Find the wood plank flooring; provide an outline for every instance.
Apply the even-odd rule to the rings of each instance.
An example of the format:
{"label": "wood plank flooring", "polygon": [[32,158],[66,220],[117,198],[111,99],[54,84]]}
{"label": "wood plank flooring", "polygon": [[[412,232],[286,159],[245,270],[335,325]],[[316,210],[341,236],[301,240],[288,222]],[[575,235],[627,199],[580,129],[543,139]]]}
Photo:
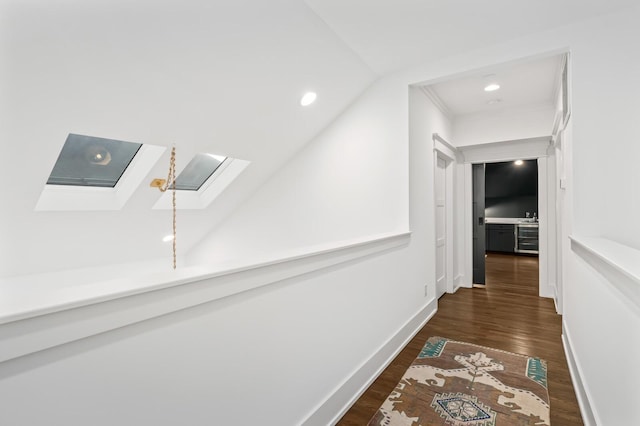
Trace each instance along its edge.
{"label": "wood plank flooring", "polygon": [[417,356],[429,336],[440,336],[542,358],[548,362],[548,381],[551,406],[551,426],[583,425],[561,342],[561,316],[556,314],[553,300],[538,297],[538,257],[507,255],[490,253],[487,257],[485,289],[460,289],[454,294],[446,294],[440,298],[438,312],[419,332],[356,402],[337,424],[343,426],[361,426],[366,424],[397,384],[407,368]]}

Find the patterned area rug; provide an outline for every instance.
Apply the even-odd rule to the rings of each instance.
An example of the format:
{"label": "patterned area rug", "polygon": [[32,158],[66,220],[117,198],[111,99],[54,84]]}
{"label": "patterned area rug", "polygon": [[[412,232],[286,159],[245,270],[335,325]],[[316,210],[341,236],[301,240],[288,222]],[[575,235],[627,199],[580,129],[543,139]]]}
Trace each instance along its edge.
{"label": "patterned area rug", "polygon": [[369,425],[393,426],[398,425],[416,426],[439,425],[467,426],[520,425],[550,425],[549,397],[547,387],[546,362],[540,359],[439,337],[430,337],[419,355],[405,373],[400,382],[370,421]]}

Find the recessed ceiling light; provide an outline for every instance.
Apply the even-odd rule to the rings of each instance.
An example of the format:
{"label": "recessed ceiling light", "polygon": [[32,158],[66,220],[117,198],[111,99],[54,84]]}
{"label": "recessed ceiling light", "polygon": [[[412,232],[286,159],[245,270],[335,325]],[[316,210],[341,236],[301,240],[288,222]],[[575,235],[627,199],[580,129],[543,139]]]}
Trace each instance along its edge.
{"label": "recessed ceiling light", "polygon": [[307,106],[312,104],[316,100],[317,96],[318,95],[314,92],[308,92],[304,94],[304,95],[301,99],[300,104],[303,106]]}
{"label": "recessed ceiling light", "polygon": [[164,237],[163,237],[162,241],[164,242],[168,242],[173,241],[174,237],[173,235],[168,235]]}
{"label": "recessed ceiling light", "polygon": [[523,163],[523,160],[517,160],[513,163],[517,166],[519,166],[523,165],[524,161]]}
{"label": "recessed ceiling light", "polygon": [[495,91],[499,89],[500,89],[500,85],[496,83],[492,83],[488,85],[484,88],[485,91],[490,92]]}

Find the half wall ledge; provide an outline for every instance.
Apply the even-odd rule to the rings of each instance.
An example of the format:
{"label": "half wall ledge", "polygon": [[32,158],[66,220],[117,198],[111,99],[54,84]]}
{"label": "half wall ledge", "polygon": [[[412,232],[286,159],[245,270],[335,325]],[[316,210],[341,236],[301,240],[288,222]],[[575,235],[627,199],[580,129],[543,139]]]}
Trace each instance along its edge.
{"label": "half wall ledge", "polygon": [[607,282],[620,294],[622,300],[633,309],[636,314],[640,316],[640,250],[621,244],[606,238],[594,237],[570,236],[572,251],[575,253],[597,271],[606,278]]}
{"label": "half wall ledge", "polygon": [[[252,259],[208,267],[200,266],[185,267],[171,273],[139,274],[131,277],[72,285],[68,283],[57,283],[40,292],[24,291],[11,286],[11,278],[0,281],[0,362],[163,315],[269,285],[294,277],[403,246],[409,244],[411,232],[405,231],[378,235],[309,247]],[[38,279],[45,277],[39,274]]]}

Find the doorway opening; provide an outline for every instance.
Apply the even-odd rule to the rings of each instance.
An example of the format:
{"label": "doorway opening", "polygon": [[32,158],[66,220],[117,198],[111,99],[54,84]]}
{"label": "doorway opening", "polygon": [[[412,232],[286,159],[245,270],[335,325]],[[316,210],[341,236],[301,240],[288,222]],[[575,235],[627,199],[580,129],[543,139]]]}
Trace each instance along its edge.
{"label": "doorway opening", "polygon": [[454,279],[455,263],[454,247],[455,243],[455,228],[454,201],[455,171],[457,166],[455,150],[443,139],[439,135],[433,134],[435,154],[434,159],[434,191],[436,260],[435,264],[436,292],[436,297],[440,298],[445,292],[454,293],[455,289]]}
{"label": "doorway opening", "polygon": [[518,159],[514,161],[479,163],[472,165],[473,193],[473,285],[482,286],[505,281],[507,272],[526,265],[523,271],[529,271],[536,276],[534,280],[527,280],[526,282],[538,281],[539,271],[539,226],[538,217],[539,207],[538,188],[539,184],[538,169],[538,160],[526,160]]}
{"label": "doorway opening", "polygon": [[[487,253],[487,232],[484,211],[485,207],[479,208],[473,187],[474,164],[512,162],[519,159],[537,161],[538,169],[538,206],[512,216],[518,219],[518,235],[513,222],[513,253],[516,253],[515,242],[519,242],[517,260],[535,260],[537,255],[538,296],[552,298],[558,303],[561,293],[560,250],[566,248],[560,243],[562,208],[557,203],[562,184],[563,166],[567,161],[560,144],[566,96],[568,52],[551,52],[540,56],[512,61],[416,84],[431,102],[442,114],[442,134],[446,134],[450,141],[443,140],[437,133],[433,133],[435,157],[445,151],[454,165],[452,197],[455,209],[445,209],[445,222],[439,221],[438,209],[444,207],[435,200],[436,230],[436,261],[435,276],[438,297],[442,291],[453,292],[462,287],[473,287],[475,283],[484,283],[486,261],[483,265],[473,264],[474,255],[484,257]],[[440,249],[442,227],[453,224],[453,232],[445,235],[446,250]],[[454,265],[451,274],[442,274],[450,262]],[[434,176],[434,192],[438,191],[438,177]],[[434,163],[434,175],[441,172]],[[533,224],[525,227],[528,218]],[[443,280],[449,284],[440,285]]]}

